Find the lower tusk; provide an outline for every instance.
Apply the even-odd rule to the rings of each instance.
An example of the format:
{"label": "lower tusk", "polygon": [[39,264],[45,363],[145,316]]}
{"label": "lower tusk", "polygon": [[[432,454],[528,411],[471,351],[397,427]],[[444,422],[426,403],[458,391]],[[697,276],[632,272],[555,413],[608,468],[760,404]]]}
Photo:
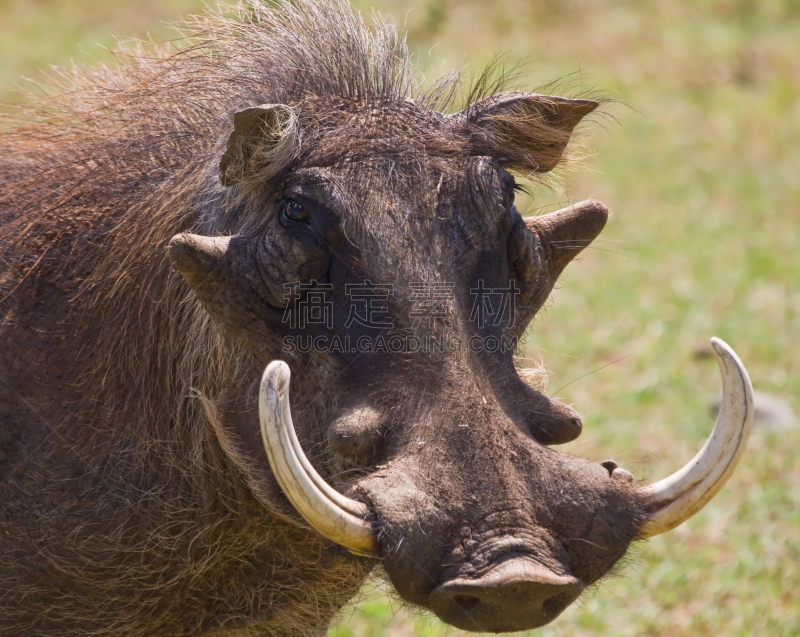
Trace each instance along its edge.
{"label": "lower tusk", "polygon": [[292,421],[289,400],[290,370],[284,361],[274,361],[267,366],[262,377],[259,396],[259,414],[262,438],[271,468],[283,491],[294,507],[309,524],[325,537],[345,547],[354,554],[375,557],[379,555],[378,547],[370,524],[363,519],[369,511],[364,504],[347,498],[330,487],[315,470],[305,456],[296,435]]}
{"label": "lower tusk", "polygon": [[696,456],[680,470],[671,476],[652,485],[638,489],[638,495],[647,515],[640,536],[647,538],[669,531],[684,522],[703,508],[724,485],[733,473],[746,448],[753,421],[753,389],[746,370],[734,351],[720,339],[712,338],[711,342],[717,357],[723,383],[723,398],[715,427],[707,442]]}

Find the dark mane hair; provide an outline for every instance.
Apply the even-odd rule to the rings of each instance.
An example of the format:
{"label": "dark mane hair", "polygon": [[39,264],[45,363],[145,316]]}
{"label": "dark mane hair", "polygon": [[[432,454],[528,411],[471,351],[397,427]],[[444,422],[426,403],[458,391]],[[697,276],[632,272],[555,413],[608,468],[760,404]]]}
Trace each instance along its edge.
{"label": "dark mane hair", "polygon": [[[141,392],[186,396],[203,385],[199,369],[227,357],[214,329],[203,317],[174,272],[166,276],[165,244],[173,234],[198,228],[203,222],[200,212],[227,196],[215,173],[224,133],[229,130],[232,111],[261,103],[299,104],[317,99],[365,103],[410,98],[434,110],[449,111],[460,100],[467,104],[506,87],[511,78],[491,65],[471,86],[464,86],[456,73],[425,87],[409,60],[406,44],[393,25],[377,18],[370,27],[345,0],[322,2],[278,0],[270,5],[254,1],[195,17],[175,26],[182,39],[159,46],[123,48],[116,52],[120,67],[67,71],[34,106],[19,106],[6,120],[0,141],[0,221],[5,231],[0,239],[4,268],[0,281],[0,307],[7,311],[15,291],[32,279],[51,279],[71,297],[74,311],[103,316],[91,322],[91,334],[71,333],[72,347],[80,346],[79,357],[93,356],[92,373],[84,377],[85,383],[134,383]],[[71,316],[72,329],[80,332],[83,316]],[[129,406],[138,414],[143,405]]]}
{"label": "dark mane hair", "polygon": [[[0,139],[0,221],[4,229],[0,242],[4,266],[0,281],[0,305],[7,317],[16,292],[35,279],[53,280],[71,298],[71,346],[78,358],[93,357],[92,371],[82,381],[116,387],[119,382],[132,383],[145,393],[185,399],[202,384],[200,368],[227,357],[211,323],[193,318],[204,314],[166,264],[165,243],[176,233],[197,228],[203,221],[198,213],[226,195],[215,174],[222,140],[234,110],[262,103],[298,104],[309,99],[384,100],[413,95],[442,106],[451,93],[442,84],[420,96],[404,42],[391,24],[378,22],[370,29],[346,1],[292,3],[281,0],[272,6],[255,1],[196,17],[176,26],[182,38],[161,46],[124,48],[116,52],[119,69],[70,70],[33,106],[20,106],[8,117]],[[91,333],[80,334],[86,313],[92,312]],[[115,408],[140,413],[143,405],[119,406]]]}

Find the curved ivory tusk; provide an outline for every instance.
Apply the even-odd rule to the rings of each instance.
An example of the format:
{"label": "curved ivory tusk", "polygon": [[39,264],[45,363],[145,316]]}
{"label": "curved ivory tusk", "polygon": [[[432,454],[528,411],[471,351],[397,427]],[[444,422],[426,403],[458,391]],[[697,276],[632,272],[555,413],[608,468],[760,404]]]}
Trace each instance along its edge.
{"label": "curved ivory tusk", "polygon": [[746,448],[753,420],[753,389],[746,370],[734,351],[724,342],[717,338],[712,338],[711,342],[717,357],[723,383],[723,396],[715,427],[707,442],[694,458],[680,470],[669,477],[649,486],[638,489],[638,495],[648,515],[642,527],[641,536],[647,538],[669,531],[693,516],[709,502],[724,485],[733,473]]}
{"label": "curved ivory tusk", "polygon": [[370,525],[363,518],[369,511],[364,504],[345,497],[328,486],[314,469],[305,456],[294,431],[289,402],[290,369],[284,361],[274,361],[267,366],[262,377],[259,396],[259,416],[263,441],[271,468],[283,491],[292,504],[305,520],[321,534],[358,555],[375,557],[379,555],[378,546]]}

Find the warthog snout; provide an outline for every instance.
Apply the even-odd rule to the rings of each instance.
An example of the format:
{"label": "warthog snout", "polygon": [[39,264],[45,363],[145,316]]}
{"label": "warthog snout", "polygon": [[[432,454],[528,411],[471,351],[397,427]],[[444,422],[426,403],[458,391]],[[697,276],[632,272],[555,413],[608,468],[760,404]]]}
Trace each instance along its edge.
{"label": "warthog snout", "polygon": [[430,608],[444,621],[465,630],[488,632],[509,632],[538,627],[548,623],[578,597],[584,588],[581,581],[571,575],[559,575],[541,565],[529,556],[512,554],[503,556],[487,573],[476,579],[457,578],[443,582],[431,593]]}

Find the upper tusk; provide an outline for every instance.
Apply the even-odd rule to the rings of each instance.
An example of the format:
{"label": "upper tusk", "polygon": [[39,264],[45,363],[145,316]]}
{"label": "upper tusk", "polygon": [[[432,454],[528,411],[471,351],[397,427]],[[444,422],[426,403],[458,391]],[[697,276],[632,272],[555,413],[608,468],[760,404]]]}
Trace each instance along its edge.
{"label": "upper tusk", "polygon": [[649,538],[673,529],[694,515],[708,503],[724,485],[733,473],[746,448],[753,421],[753,390],[747,371],[733,350],[724,341],[712,337],[711,342],[717,357],[723,384],[723,398],[715,427],[707,442],[695,457],[679,471],[655,484],[640,488],[637,492],[647,514],[641,533],[642,538]]}
{"label": "upper tusk", "polygon": [[303,518],[325,537],[343,546],[357,555],[379,557],[379,549],[370,524],[363,519],[369,511],[364,504],[347,498],[330,487],[315,470],[305,456],[296,435],[292,421],[289,400],[290,370],[284,361],[274,361],[267,366],[262,377],[259,396],[259,415],[263,443],[273,472],[286,496]]}

